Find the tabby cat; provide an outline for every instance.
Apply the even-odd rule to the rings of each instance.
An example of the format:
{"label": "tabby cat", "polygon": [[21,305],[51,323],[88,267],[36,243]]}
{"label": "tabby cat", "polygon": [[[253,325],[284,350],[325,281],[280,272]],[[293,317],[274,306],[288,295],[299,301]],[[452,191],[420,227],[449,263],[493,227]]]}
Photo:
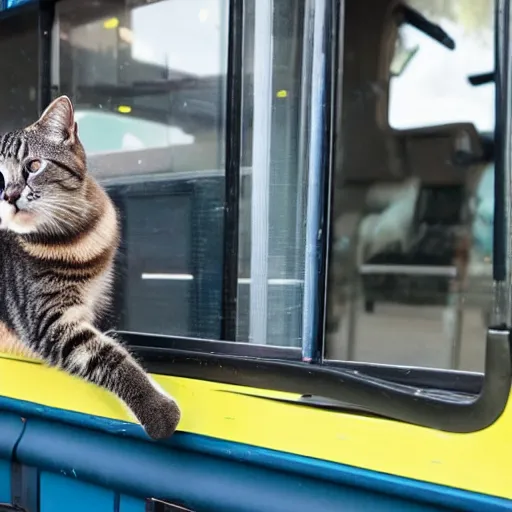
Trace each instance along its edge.
{"label": "tabby cat", "polygon": [[0,172],[3,178],[0,210],[0,348],[23,351],[73,375],[102,387],[118,396],[129,408],[151,438],[158,439],[170,436],[175,430],[180,419],[180,410],[175,401],[156,385],[121,344],[98,330],[97,321],[108,304],[113,271],[113,262],[119,239],[116,211],[106,193],[87,172],[85,151],[79,139],[72,105],[68,97],[62,96],[52,102],[37,122],[24,129],[5,134],[0,140]]}

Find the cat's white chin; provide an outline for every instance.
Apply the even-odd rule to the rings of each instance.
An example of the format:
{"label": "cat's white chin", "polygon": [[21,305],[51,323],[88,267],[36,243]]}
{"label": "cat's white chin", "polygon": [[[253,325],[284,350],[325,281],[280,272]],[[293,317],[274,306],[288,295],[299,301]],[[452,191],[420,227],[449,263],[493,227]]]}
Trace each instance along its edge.
{"label": "cat's white chin", "polygon": [[0,201],[0,229],[9,230],[18,234],[29,234],[37,231],[37,223],[35,215],[29,212],[17,210],[16,207],[4,201]]}

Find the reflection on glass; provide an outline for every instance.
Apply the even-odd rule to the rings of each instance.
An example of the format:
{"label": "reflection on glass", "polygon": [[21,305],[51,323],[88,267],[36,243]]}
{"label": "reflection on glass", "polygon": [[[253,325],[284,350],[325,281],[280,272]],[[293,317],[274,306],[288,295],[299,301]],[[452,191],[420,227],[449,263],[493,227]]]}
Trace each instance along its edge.
{"label": "reflection on glass", "polygon": [[473,122],[479,131],[492,131],[494,127],[494,87],[490,85],[475,87],[468,80],[468,76],[492,71],[494,67],[493,1],[485,0],[468,2],[453,0],[446,2],[429,2],[425,0],[414,0],[407,2],[410,6],[426,16],[432,22],[442,27],[457,44],[453,52],[438,42],[410,25],[405,23],[400,26],[397,40],[401,43],[395,50],[395,57],[399,54],[398,48],[417,49],[406,68],[399,76],[390,79],[389,112],[389,123],[394,128],[403,129],[457,122]]}
{"label": "reflection on glass", "polygon": [[[455,43],[453,50],[407,23],[407,17],[384,11],[374,14],[381,23],[380,32],[363,20],[364,14],[349,2],[347,6],[344,51],[342,122],[337,151],[344,154],[336,163],[332,244],[329,279],[328,332],[326,356],[332,358],[420,366],[482,370],[484,362],[485,334],[491,302],[491,269],[493,206],[493,175],[494,83],[472,86],[469,76],[492,71],[494,59],[493,34],[493,4],[490,0],[433,2],[426,0],[413,0],[407,3],[431,22],[440,26]],[[378,61],[379,65],[363,67],[358,63]]]}
{"label": "reflection on glass", "polygon": [[[223,265],[228,261],[223,253],[224,161],[228,0],[165,0],[154,2],[128,2],[124,8],[106,1],[92,5],[73,0],[64,0],[58,4],[53,79],[56,92],[69,94],[76,102],[79,133],[89,155],[90,169],[105,182],[122,215],[123,245],[119,260],[118,292],[116,308],[121,329],[138,331],[219,339],[221,326]],[[297,346],[301,345],[302,301],[304,273],[304,202],[307,172],[300,155],[303,150],[302,85],[304,2],[275,1],[271,2],[245,2],[242,146],[240,180],[239,270],[237,320],[237,341]],[[268,115],[269,124],[264,129],[254,130],[255,121]]]}
{"label": "reflection on glass", "polygon": [[0,74],[2,78],[0,86],[0,133],[26,126],[39,117],[38,106],[38,98],[39,62],[40,42],[38,34],[38,15],[36,10],[24,14],[24,23],[11,23],[9,19],[3,21],[5,29],[0,32],[0,52],[2,56],[0,63]]}
{"label": "reflection on glass", "polygon": [[6,7],[7,9],[19,6],[23,4],[25,4],[34,0],[7,0],[6,5]]}
{"label": "reflection on glass", "polygon": [[302,308],[304,273],[305,235],[305,196],[308,170],[302,167],[302,138],[307,127],[301,123],[302,102],[306,100],[302,92],[302,78],[305,1],[269,0],[252,0],[245,2],[245,24],[243,78],[244,92],[243,96],[244,112],[242,131],[242,159],[245,169],[241,178],[239,248],[238,339],[252,343],[281,345],[301,347]]}
{"label": "reflection on glass", "polygon": [[68,94],[75,103],[80,135],[89,157],[89,168],[105,185],[119,210],[123,233],[118,265],[115,309],[118,328],[131,331],[212,338],[220,337],[224,182],[225,90],[227,59],[227,0],[179,0],[110,2],[106,0],[92,3],[78,0],[64,0],[58,3],[53,48],[53,83],[55,94]]}
{"label": "reflection on glass", "polygon": [[53,80],[61,89],[73,94],[76,102],[82,140],[89,154],[173,146],[191,146],[204,140],[218,143],[218,148],[214,155],[208,155],[209,169],[221,168],[223,131],[222,126],[224,109],[223,86],[226,69],[226,6],[219,0],[167,0],[151,3],[129,3],[130,7],[113,7],[108,1],[95,7],[78,8],[75,2],[59,3],[59,21],[60,41],[58,51],[59,73]]}

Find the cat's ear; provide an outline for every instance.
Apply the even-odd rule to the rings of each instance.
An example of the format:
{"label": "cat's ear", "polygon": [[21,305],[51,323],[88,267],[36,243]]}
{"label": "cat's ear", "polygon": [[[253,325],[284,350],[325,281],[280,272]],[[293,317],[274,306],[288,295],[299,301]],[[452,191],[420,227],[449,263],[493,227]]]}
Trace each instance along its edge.
{"label": "cat's ear", "polygon": [[74,110],[70,99],[66,96],[60,96],[51,103],[45,110],[37,122],[29,128],[34,128],[44,130],[47,136],[60,142],[68,141],[73,142],[77,133],[77,126],[74,119]]}

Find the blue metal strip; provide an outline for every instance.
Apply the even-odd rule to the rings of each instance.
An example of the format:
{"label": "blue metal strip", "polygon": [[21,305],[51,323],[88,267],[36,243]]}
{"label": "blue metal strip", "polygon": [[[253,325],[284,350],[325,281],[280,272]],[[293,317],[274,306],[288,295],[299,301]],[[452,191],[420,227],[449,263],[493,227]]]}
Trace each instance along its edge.
{"label": "blue metal strip", "polygon": [[[281,512],[287,510],[306,512],[320,510],[324,512],[355,511],[375,509],[381,512],[433,512],[450,508],[412,501],[350,486],[329,482],[254,465],[230,461],[189,451],[169,449],[154,443],[126,439],[55,423],[30,418],[17,450],[19,461],[46,471],[134,496],[152,496],[178,503],[195,510],[232,512]],[[44,502],[45,484],[41,481],[41,500]],[[65,488],[65,479],[61,478],[59,486]]]}
{"label": "blue metal strip", "polygon": [[[176,453],[193,452],[209,461],[208,466],[212,464],[212,457],[226,459],[227,466],[221,466],[228,472],[232,466],[228,462],[241,462],[260,467],[262,471],[267,470],[273,474],[292,475],[298,478],[323,480],[328,485],[333,484],[362,490],[366,493],[375,493],[407,499],[435,506],[465,511],[484,510],[491,512],[512,510],[512,501],[501,498],[461,490],[321,460],[193,434],[179,432],[168,441],[158,444],[133,440],[137,438],[147,441],[143,432],[137,425],[43,406],[37,404],[0,397],[0,410],[14,410],[27,417],[40,417],[82,427],[81,430],[57,423],[43,422],[30,419],[28,425],[37,424],[38,440],[27,453],[27,445],[21,442],[17,452],[23,461],[26,456],[25,463],[39,463],[51,464],[55,446],[62,446],[62,453],[53,462],[61,460],[61,465],[68,467],[72,456],[82,460],[88,455],[80,452],[80,442],[77,446],[78,453],[73,456],[69,439],[80,438],[88,444],[92,439],[112,450],[122,447],[127,458],[138,457],[137,453],[146,451],[146,457],[155,457],[165,466],[165,459],[169,463],[166,471],[176,471],[173,461],[178,462]],[[115,470],[120,491],[131,492],[131,476],[124,477],[120,470],[123,464]],[[110,457],[98,452],[99,459],[89,458],[90,467],[85,463],[85,473],[95,480],[94,473],[98,468],[98,460],[105,461]],[[6,422],[6,432],[21,420],[3,412],[0,417],[12,418]],[[3,442],[8,436],[3,435],[0,421],[0,457],[8,456],[9,452],[2,450]],[[98,430],[116,435],[104,436],[96,432],[88,431],[83,428]],[[193,465],[188,461],[189,477],[193,477]],[[202,459],[195,459],[197,464],[202,464]],[[137,478],[141,479],[141,472],[137,471]],[[48,460],[44,462],[46,449]],[[132,440],[122,439],[128,435]],[[127,489],[123,481],[127,482]]]}
{"label": "blue metal strip", "polygon": [[397,476],[346,465],[243,444],[230,442],[192,434],[180,434],[179,447],[259,465],[281,471],[322,479],[342,485],[348,485],[416,501],[421,501],[458,510],[472,512],[480,510],[488,512],[512,510],[512,501],[505,499]]}
{"label": "blue metal strip", "polygon": [[312,63],[310,134],[309,151],[306,228],[305,267],[303,309],[303,360],[307,362],[315,362],[320,356],[320,345],[319,341],[322,305],[323,301],[319,294],[320,286],[323,252],[323,240],[326,235],[326,230],[323,224],[324,198],[324,164],[327,160],[324,150],[324,126],[326,111],[325,99],[326,33],[326,0],[314,0],[314,17]]}

